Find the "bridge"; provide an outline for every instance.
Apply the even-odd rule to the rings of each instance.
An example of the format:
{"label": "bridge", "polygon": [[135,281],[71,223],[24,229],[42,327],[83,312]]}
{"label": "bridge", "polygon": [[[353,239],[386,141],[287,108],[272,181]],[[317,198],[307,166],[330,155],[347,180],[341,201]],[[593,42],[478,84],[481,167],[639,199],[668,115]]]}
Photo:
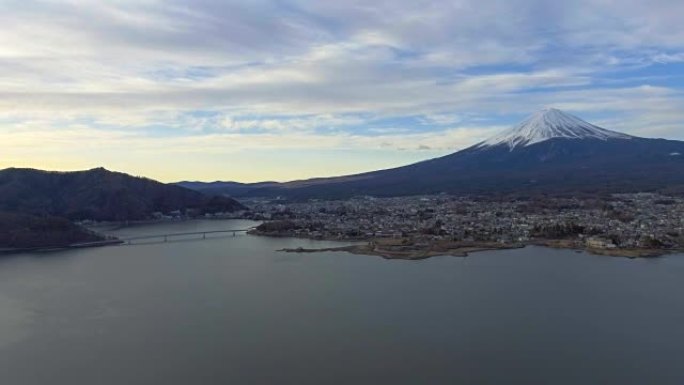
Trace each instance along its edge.
{"label": "bridge", "polygon": [[201,236],[201,239],[207,239],[207,235],[220,234],[231,234],[234,236],[239,233],[246,233],[254,228],[249,228],[247,229],[237,229],[215,230],[206,231],[188,232],[172,233],[137,236],[124,238],[126,237],[119,238],[122,242],[128,245],[132,245],[135,242],[141,241],[158,240],[162,242],[167,242],[173,238],[197,236]]}

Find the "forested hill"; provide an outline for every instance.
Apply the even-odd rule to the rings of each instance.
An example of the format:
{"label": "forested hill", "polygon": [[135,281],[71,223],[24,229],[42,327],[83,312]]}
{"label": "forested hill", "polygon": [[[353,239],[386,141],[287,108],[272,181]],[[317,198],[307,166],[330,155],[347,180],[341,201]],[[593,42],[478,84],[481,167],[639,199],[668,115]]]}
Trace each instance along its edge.
{"label": "forested hill", "polygon": [[213,197],[178,186],[164,184],[150,179],[109,171],[103,168],[72,172],[54,172],[31,169],[8,168],[0,171],[0,211],[45,216],[55,216],[75,220],[89,219],[98,220],[136,220],[149,218],[155,212],[167,213],[177,210],[183,211],[190,210],[199,214],[207,212],[231,212],[246,209],[239,202],[227,197]]}
{"label": "forested hill", "polygon": [[40,217],[32,215],[0,212],[0,249],[50,248],[55,247],[65,247],[73,244],[103,241],[103,237],[72,223],[64,218],[50,217]]}

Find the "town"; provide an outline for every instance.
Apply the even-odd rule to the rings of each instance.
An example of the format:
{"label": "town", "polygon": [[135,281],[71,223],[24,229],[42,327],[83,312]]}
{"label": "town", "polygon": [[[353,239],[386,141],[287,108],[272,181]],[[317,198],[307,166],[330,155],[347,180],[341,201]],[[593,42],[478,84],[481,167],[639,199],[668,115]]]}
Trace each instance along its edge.
{"label": "town", "polygon": [[498,200],[443,195],[387,198],[360,197],[342,201],[325,201],[315,200],[299,203],[290,203],[257,199],[244,202],[252,210],[245,215],[251,219],[266,221],[255,232],[264,235],[287,236],[317,239],[351,241],[393,239],[409,243],[450,242],[463,245],[502,245],[541,244],[553,246],[597,250],[610,254],[622,255],[621,250],[674,250],[684,247],[684,199],[651,193],[617,194],[601,198],[549,198]]}

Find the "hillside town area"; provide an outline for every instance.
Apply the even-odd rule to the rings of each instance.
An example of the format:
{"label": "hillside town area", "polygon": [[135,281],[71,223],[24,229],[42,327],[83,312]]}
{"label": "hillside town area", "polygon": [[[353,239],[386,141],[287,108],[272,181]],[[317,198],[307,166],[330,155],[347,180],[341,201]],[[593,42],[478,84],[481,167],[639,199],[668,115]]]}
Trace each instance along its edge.
{"label": "hillside town area", "polygon": [[254,200],[246,203],[251,209],[250,218],[265,221],[258,229],[258,234],[333,240],[359,240],[398,239],[422,242],[440,241],[510,245],[554,241],[563,241],[562,247],[574,247],[598,250],[625,249],[676,249],[684,247],[684,199],[649,193],[611,195],[606,198],[551,198],[503,201],[470,198],[445,195],[387,198],[361,197],[343,201],[311,201],[303,203],[289,203]]}

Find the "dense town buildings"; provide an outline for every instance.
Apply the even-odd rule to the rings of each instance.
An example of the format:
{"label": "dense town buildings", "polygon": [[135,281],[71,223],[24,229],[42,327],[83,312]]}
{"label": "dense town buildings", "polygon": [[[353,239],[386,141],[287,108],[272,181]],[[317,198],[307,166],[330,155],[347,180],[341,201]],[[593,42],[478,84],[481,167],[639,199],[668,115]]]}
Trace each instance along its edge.
{"label": "dense town buildings", "polygon": [[445,195],[387,198],[361,197],[343,201],[313,201],[298,203],[285,203],[277,201],[255,200],[246,203],[250,206],[252,219],[266,220],[263,230],[270,233],[311,238],[347,240],[364,240],[382,238],[413,238],[470,242],[528,243],[536,240],[563,239],[595,249],[628,248],[676,248],[684,246],[684,199],[648,193],[613,195],[604,199],[554,198],[497,201]]}

